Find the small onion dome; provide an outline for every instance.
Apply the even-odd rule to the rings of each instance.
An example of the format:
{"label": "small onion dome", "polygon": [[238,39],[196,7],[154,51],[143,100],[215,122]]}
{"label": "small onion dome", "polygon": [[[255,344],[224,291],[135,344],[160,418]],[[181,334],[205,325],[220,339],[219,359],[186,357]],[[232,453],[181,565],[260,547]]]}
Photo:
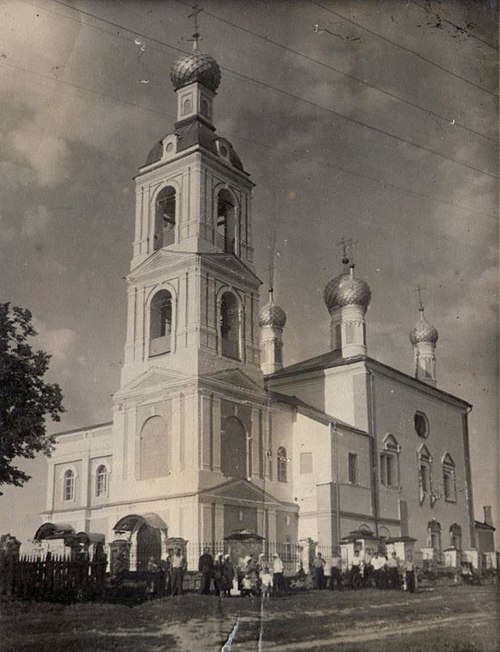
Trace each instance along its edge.
{"label": "small onion dome", "polygon": [[351,305],[359,305],[365,308],[369,305],[371,298],[371,291],[367,283],[363,279],[355,278],[351,270],[350,274],[345,273],[332,279],[325,288],[324,293],[324,301],[331,314],[336,308]]}
{"label": "small onion dome", "polygon": [[421,309],[419,319],[416,325],[409,335],[410,340],[413,345],[424,342],[435,344],[438,340],[439,335],[437,329],[425,319],[423,312]]}
{"label": "small onion dome", "polygon": [[344,278],[345,274],[341,274],[328,282],[324,290],[324,300],[327,307],[331,314],[335,309],[339,307],[337,296],[337,292],[340,281]]}
{"label": "small onion dome", "polygon": [[175,91],[194,82],[199,82],[212,91],[215,92],[220,84],[221,74],[219,66],[213,58],[198,51],[195,51],[187,55],[180,57],[173,63],[170,73],[171,80]]}
{"label": "small onion dome", "polygon": [[282,308],[275,304],[273,299],[262,308],[259,315],[259,327],[270,326],[274,328],[282,329],[285,325],[287,317],[285,312]]}

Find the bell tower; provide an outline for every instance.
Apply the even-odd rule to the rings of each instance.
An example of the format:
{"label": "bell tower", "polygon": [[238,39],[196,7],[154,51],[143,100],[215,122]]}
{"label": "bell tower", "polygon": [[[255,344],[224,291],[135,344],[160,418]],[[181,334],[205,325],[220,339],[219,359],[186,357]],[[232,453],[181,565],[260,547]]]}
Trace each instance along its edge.
{"label": "bell tower", "polygon": [[262,379],[259,363],[258,293],[261,282],[254,273],[251,225],[251,195],[253,184],[232,144],[217,134],[214,124],[214,102],[221,78],[220,68],[213,58],[200,52],[196,29],[192,52],[178,59],[171,68],[170,76],[177,99],[177,119],[173,130],[154,145],[136,177],[136,211],[133,255],[128,276],[128,322],[121,387],[125,387],[135,378],[154,366],[195,375],[216,371],[229,367],[238,367],[260,384]]}

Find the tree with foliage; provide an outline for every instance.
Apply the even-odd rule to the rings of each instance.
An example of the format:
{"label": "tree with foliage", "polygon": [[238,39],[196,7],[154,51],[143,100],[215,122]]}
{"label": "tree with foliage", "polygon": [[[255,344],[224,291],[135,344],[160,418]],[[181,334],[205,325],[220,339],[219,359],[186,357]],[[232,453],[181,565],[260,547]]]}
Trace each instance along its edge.
{"label": "tree with foliage", "polygon": [[0,303],[0,486],[5,485],[23,486],[31,477],[14,464],[16,458],[34,458],[36,453],[42,452],[49,457],[54,447],[54,437],[46,434],[46,415],[54,421],[60,421],[60,413],[64,412],[61,389],[58,384],[49,384],[44,381],[44,377],[49,367],[50,355],[41,350],[34,351],[30,345],[29,339],[37,335],[32,323],[32,315],[29,310]]}

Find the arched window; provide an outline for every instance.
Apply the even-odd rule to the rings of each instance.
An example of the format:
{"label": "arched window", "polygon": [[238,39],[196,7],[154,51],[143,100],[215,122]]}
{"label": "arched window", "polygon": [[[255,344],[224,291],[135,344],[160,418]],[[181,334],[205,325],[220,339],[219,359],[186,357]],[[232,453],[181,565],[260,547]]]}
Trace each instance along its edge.
{"label": "arched window", "polygon": [[288,463],[287,452],[284,447],[279,447],[277,451],[277,480],[280,482],[287,482],[288,478],[287,477]]}
{"label": "arched window", "polygon": [[245,429],[241,421],[235,417],[228,417],[223,424],[221,432],[221,469],[223,474],[227,477],[243,479],[247,478],[247,438]]}
{"label": "arched window", "polygon": [[165,186],[157,195],[155,209],[155,224],[154,249],[156,250],[171,244],[175,242],[176,203],[176,192],[174,188],[170,186]]}
{"label": "arched window", "polygon": [[240,314],[239,303],[236,297],[231,292],[226,292],[221,296],[220,314],[221,350],[223,356],[239,360],[241,359],[240,348]]}
{"label": "arched window", "polygon": [[69,469],[65,471],[63,478],[63,501],[70,501],[74,500],[75,494],[75,474],[73,470]]}
{"label": "arched window", "polygon": [[441,525],[436,519],[432,519],[428,524],[429,547],[433,548],[435,553],[439,558],[441,554]]}
{"label": "arched window", "polygon": [[392,434],[388,434],[384,440],[384,449],[380,456],[380,473],[381,483],[386,487],[400,486],[399,452],[400,454],[401,449],[396,439]]}
{"label": "arched window", "polygon": [[223,189],[218,193],[217,200],[217,240],[216,245],[224,251],[231,253],[236,253],[235,249],[236,237],[236,209],[235,202],[231,194],[227,190]]}
{"label": "arched window", "polygon": [[143,426],[140,434],[139,457],[139,479],[148,479],[167,476],[170,471],[170,434],[165,420],[160,416],[153,416],[146,421]]}
{"label": "arched window", "polygon": [[462,530],[461,526],[455,523],[450,526],[450,540],[451,546],[458,550],[462,550]]}
{"label": "arched window", "polygon": [[108,473],[107,469],[105,465],[99,465],[96,471],[96,487],[95,489],[96,497],[106,496],[108,491]]}
{"label": "arched window", "polygon": [[170,292],[166,290],[160,290],[154,296],[150,305],[150,332],[149,355],[151,356],[163,354],[171,351],[172,321],[172,296]]}
{"label": "arched window", "polygon": [[451,502],[456,502],[456,485],[455,464],[451,456],[447,452],[442,461],[443,487],[443,491],[445,500]]}
{"label": "arched window", "polygon": [[432,463],[432,457],[429,451],[425,445],[422,445],[418,452],[419,474],[419,497],[420,503],[423,503],[427,495],[432,495],[432,479],[431,475]]}

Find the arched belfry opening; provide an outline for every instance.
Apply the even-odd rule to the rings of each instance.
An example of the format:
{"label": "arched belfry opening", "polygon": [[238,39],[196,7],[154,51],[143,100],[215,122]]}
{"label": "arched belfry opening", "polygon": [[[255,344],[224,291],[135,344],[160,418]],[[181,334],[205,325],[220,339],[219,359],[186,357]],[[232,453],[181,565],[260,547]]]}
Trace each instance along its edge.
{"label": "arched belfry opening", "polygon": [[236,219],[237,211],[235,199],[227,189],[221,189],[217,196],[217,240],[216,245],[224,251],[230,253],[236,253]]}
{"label": "arched belfry opening", "polygon": [[238,299],[230,292],[226,292],[221,296],[220,309],[220,325],[221,347],[221,355],[237,360],[241,360],[240,343],[240,307]]}
{"label": "arched belfry opening", "polygon": [[176,211],[176,190],[171,186],[165,186],[158,194],[155,204],[155,220],[154,249],[156,250],[174,243],[175,239]]}
{"label": "arched belfry opening", "polygon": [[151,356],[159,355],[167,353],[171,351],[172,343],[172,329],[173,307],[172,294],[167,290],[160,290],[154,296],[151,301],[150,308],[150,331],[149,354]]}
{"label": "arched belfry opening", "polygon": [[224,476],[232,478],[243,479],[247,478],[247,438],[245,429],[241,421],[236,417],[228,417],[223,423],[221,433],[221,469]]}

